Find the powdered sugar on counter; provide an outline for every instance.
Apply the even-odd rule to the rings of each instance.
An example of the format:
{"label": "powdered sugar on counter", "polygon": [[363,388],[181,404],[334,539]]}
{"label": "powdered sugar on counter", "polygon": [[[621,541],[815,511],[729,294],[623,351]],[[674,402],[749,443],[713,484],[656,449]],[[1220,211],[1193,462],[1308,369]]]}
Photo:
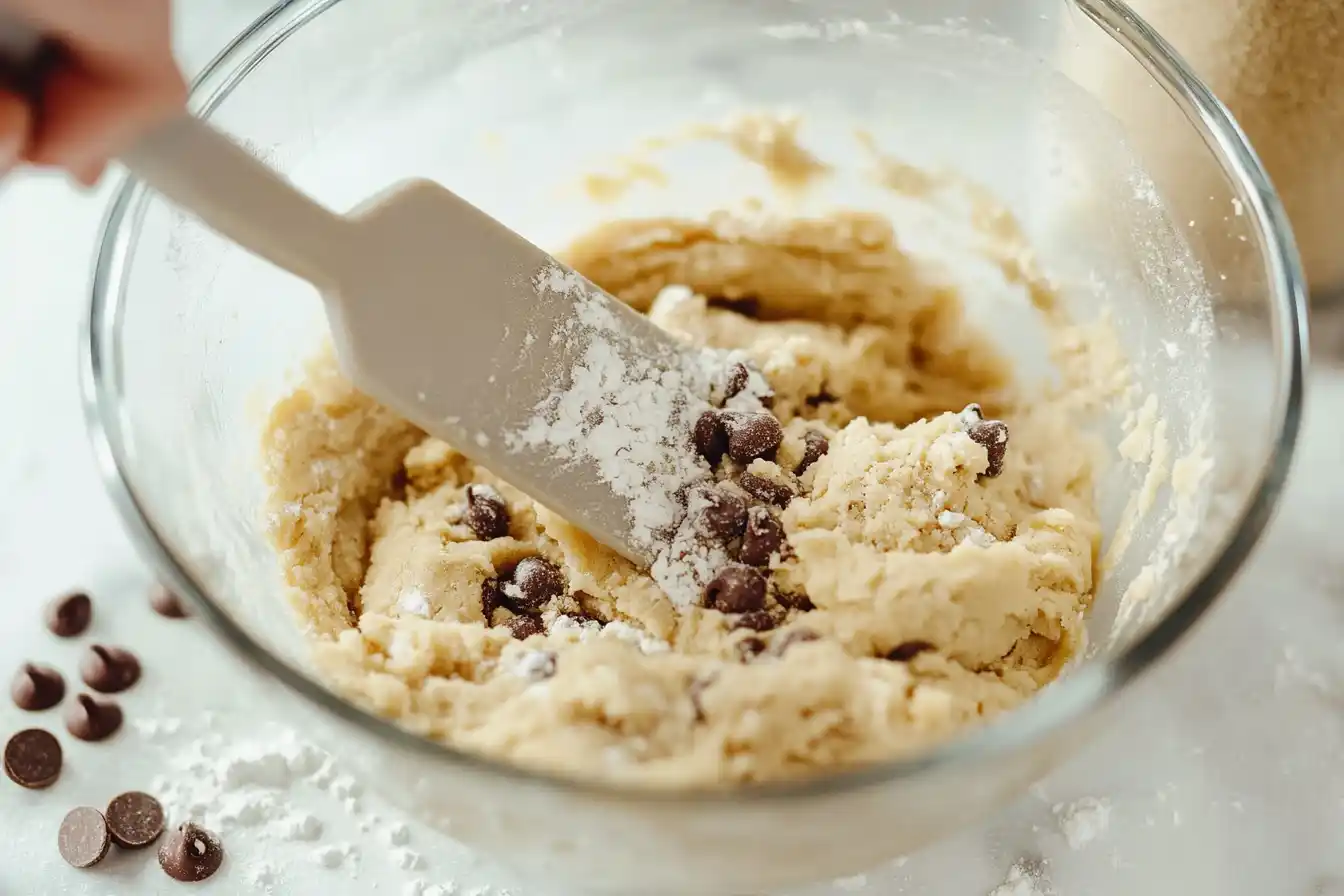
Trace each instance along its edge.
{"label": "powdered sugar on counter", "polygon": [[[686,502],[691,485],[710,479],[710,467],[694,448],[691,431],[697,418],[711,407],[715,392],[736,362],[734,353],[686,347],[671,351],[650,345],[622,317],[614,303],[578,274],[553,263],[536,275],[533,284],[541,298],[571,301],[574,311],[551,333],[551,339],[582,347],[571,369],[555,371],[555,390],[536,405],[533,420],[508,436],[511,449],[548,449],[560,465],[592,464],[601,480],[627,502],[631,542],[653,561],[651,574],[674,603],[684,606],[698,602],[705,584],[728,558],[711,556],[690,533]],[[747,387],[734,395],[735,403],[758,411],[769,387],[758,373],[749,374]],[[651,350],[649,355],[631,353],[630,346]],[[671,287],[671,301],[685,287]]]}

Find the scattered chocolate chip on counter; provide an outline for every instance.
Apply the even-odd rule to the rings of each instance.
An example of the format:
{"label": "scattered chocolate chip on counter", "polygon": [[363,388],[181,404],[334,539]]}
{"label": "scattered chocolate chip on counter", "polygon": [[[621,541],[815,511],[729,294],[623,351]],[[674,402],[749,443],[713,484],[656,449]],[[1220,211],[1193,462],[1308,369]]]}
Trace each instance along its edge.
{"label": "scattered chocolate chip on counter", "polygon": [[13,735],[5,745],[3,760],[5,773],[15,783],[29,789],[44,789],[52,785],[59,777],[63,763],[63,751],[56,737],[43,729],[26,729]]}
{"label": "scattered chocolate chip on counter", "polygon": [[120,707],[115,701],[98,699],[88,694],[80,694],[65,710],[65,721],[67,729],[74,737],[87,742],[97,742],[109,738],[119,730],[123,722],[123,713]]}
{"label": "scattered chocolate chip on counter", "polygon": [[789,486],[749,472],[743,472],[738,480],[738,484],[750,495],[758,500],[783,508],[797,495]]}
{"label": "scattered chocolate chip on counter", "polygon": [[713,467],[718,464],[728,449],[728,437],[720,413],[712,410],[703,412],[694,424],[693,439],[697,453]]}
{"label": "scattered chocolate chip on counter", "polygon": [[50,631],[58,637],[67,638],[75,637],[87,631],[92,619],[92,604],[90,596],[83,592],[73,592],[53,599],[47,606],[45,612],[46,625]]}
{"label": "scattered chocolate chip on counter", "polygon": [[224,851],[218,836],[190,821],[181,825],[166,838],[159,848],[158,857],[161,868],[169,877],[181,882],[199,882],[205,880],[218,871],[224,861]]}
{"label": "scattered chocolate chip on counter", "polygon": [[727,450],[730,457],[737,462],[745,464],[755,459],[772,455],[778,448],[783,438],[783,430],[777,419],[770,413],[753,413],[732,411],[721,414],[722,425],[727,434]]}
{"label": "scattered chocolate chip on counter", "polygon": [[81,869],[90,868],[104,859],[108,853],[111,841],[107,822],[102,814],[92,807],[78,807],[67,813],[60,825],[58,836],[58,850],[63,859],[73,867]]}
{"label": "scattered chocolate chip on counter", "polygon": [[772,554],[781,551],[785,541],[785,537],[782,525],[768,509],[763,507],[753,507],[748,511],[745,530],[738,557],[741,562],[750,566],[768,567]]}
{"label": "scattered chocolate chip on counter", "polygon": [[548,601],[563,594],[567,587],[566,576],[557,566],[540,557],[528,557],[519,562],[515,568],[510,579],[502,588],[506,602],[522,613],[540,611]]}
{"label": "scattered chocolate chip on counter", "polygon": [[990,478],[995,478],[1003,473],[1006,451],[1009,440],[1009,430],[1006,423],[996,420],[982,420],[968,426],[967,433],[971,439],[985,448],[988,456],[988,464],[983,476]]}
{"label": "scattered chocolate chip on counter", "polygon": [[758,570],[742,564],[730,564],[721,569],[705,588],[705,605],[727,614],[741,614],[763,609],[765,601],[767,584],[765,576]]}
{"label": "scattered chocolate chip on counter", "polygon": [[166,820],[164,810],[159,801],[149,794],[137,791],[130,791],[116,796],[110,801],[104,814],[111,839],[120,847],[127,849],[141,849],[153,843],[163,832]]}
{"label": "scattered chocolate chip on counter", "polygon": [[467,507],[464,519],[476,537],[484,541],[505,537],[509,535],[510,519],[508,505],[500,493],[492,486],[485,484],[472,484],[466,488]]}
{"label": "scattered chocolate chip on counter", "polygon": [[92,645],[80,661],[80,673],[83,680],[88,686],[98,692],[107,694],[123,692],[140,680],[141,667],[137,658],[125,649],[100,645]]}
{"label": "scattered chocolate chip on counter", "polygon": [[736,494],[720,486],[707,486],[700,490],[699,495],[703,500],[703,506],[696,521],[698,530],[704,535],[725,542],[742,534],[747,524],[748,512],[745,501]]}
{"label": "scattered chocolate chip on counter", "polygon": [[66,689],[64,679],[60,672],[51,666],[33,663],[25,663],[15,674],[11,687],[11,696],[16,706],[24,711],[42,711],[55,707],[63,700]]}
{"label": "scattered chocolate chip on counter", "polygon": [[190,613],[186,609],[178,594],[163,584],[155,584],[150,591],[149,600],[151,608],[160,616],[170,619],[185,619],[190,617]]}
{"label": "scattered chocolate chip on counter", "polygon": [[894,662],[907,662],[923,652],[936,650],[936,646],[929,642],[921,640],[910,640],[896,646],[887,653],[886,658]]}
{"label": "scattered chocolate chip on counter", "polygon": [[525,640],[531,636],[545,634],[545,628],[540,620],[532,616],[516,615],[508,620],[505,624],[515,639]]}
{"label": "scattered chocolate chip on counter", "polygon": [[817,430],[808,430],[804,437],[804,453],[794,471],[795,475],[801,475],[818,460],[829,452],[829,441],[827,437]]}

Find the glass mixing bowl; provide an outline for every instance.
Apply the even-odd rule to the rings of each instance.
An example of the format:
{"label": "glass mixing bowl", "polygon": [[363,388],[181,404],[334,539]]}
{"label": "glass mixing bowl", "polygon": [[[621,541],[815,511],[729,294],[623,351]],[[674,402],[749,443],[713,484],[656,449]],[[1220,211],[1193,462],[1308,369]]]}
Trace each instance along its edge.
{"label": "glass mixing bowl", "polygon": [[[556,247],[601,219],[643,213],[698,213],[767,187],[760,171],[722,153],[690,151],[668,190],[646,183],[604,207],[585,200],[574,181],[644,138],[749,109],[797,112],[819,154],[845,171],[863,164],[845,136],[858,126],[913,166],[954,172],[986,189],[1013,215],[1079,323],[1105,318],[1133,366],[1129,407],[1112,407],[1103,435],[1143,429],[1145,445],[1107,467],[1099,498],[1112,549],[1122,528],[1127,546],[1105,573],[1089,627],[1090,646],[1064,677],[1023,708],[922,756],[803,781],[715,791],[656,794],[549,778],[421,740],[339,699],[308,673],[304,636],[286,610],[276,558],[264,535],[257,443],[266,408],[325,334],[320,304],[305,286],[227,244],[131,182],[117,196],[100,250],[84,349],[88,418],[110,490],[147,556],[249,668],[271,680],[282,708],[411,812],[555,887],[606,893],[742,893],[865,870],[982,816],[1044,775],[1101,725],[1105,705],[1176,643],[1229,583],[1256,541],[1278,497],[1299,426],[1305,351],[1302,275],[1280,203],[1235,123],[1162,41],[1120,3],[1109,0],[1022,4],[985,0],[738,0],[734,2],[615,0],[294,0],[279,4],[220,55],[195,86],[193,105],[322,200],[341,209],[404,176],[433,176],[540,244]],[[979,302],[982,293],[1021,291],[1001,266],[971,292],[971,313],[1027,369],[1041,368],[1042,343],[1011,302]],[[872,184],[839,178],[834,192],[801,206],[879,204]],[[1142,99],[1143,127],[1135,128],[1115,103]],[[1181,186],[1197,176],[1210,186],[1196,195]]]}

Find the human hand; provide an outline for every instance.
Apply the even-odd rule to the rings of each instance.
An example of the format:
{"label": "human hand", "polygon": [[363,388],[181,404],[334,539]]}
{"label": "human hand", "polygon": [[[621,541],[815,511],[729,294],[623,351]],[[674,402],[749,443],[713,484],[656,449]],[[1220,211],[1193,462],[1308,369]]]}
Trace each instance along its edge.
{"label": "human hand", "polygon": [[15,19],[52,39],[60,47],[32,96],[0,79],[0,175],[21,163],[63,168],[85,184],[94,184],[111,158],[129,145],[142,133],[183,106],[187,89],[171,53],[170,0],[0,0],[0,16]]}

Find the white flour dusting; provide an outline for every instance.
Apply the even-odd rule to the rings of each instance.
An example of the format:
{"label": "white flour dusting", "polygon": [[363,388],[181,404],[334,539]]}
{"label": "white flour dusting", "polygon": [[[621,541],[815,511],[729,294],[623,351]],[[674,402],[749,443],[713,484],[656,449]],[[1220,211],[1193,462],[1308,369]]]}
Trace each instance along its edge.
{"label": "white flour dusting", "polygon": [[[714,390],[737,362],[733,353],[687,347],[674,353],[628,352],[622,347],[640,344],[640,337],[620,316],[610,300],[578,274],[553,264],[539,272],[532,282],[542,300],[572,303],[574,311],[550,336],[551,342],[582,346],[571,369],[555,371],[555,390],[536,406],[534,419],[508,437],[511,448],[549,449],[561,465],[591,464],[603,482],[628,503],[627,519],[632,543],[653,561],[651,575],[673,602],[684,607],[699,601],[704,585],[729,558],[703,544],[691,529],[686,501],[690,487],[711,477],[709,465],[695,450],[691,432],[698,417],[710,408]],[[763,410],[760,398],[769,389],[758,373],[750,375],[745,389],[728,403],[733,410]]]}
{"label": "white flour dusting", "polygon": [[1054,896],[1054,891],[1035,863],[1017,862],[1010,868],[1002,884],[990,891],[988,896]]}
{"label": "white flour dusting", "polygon": [[1060,830],[1070,848],[1074,850],[1082,849],[1105,833],[1109,825],[1111,806],[1109,800],[1090,797],[1085,797],[1066,804],[1056,804],[1052,810],[1058,822]]}

